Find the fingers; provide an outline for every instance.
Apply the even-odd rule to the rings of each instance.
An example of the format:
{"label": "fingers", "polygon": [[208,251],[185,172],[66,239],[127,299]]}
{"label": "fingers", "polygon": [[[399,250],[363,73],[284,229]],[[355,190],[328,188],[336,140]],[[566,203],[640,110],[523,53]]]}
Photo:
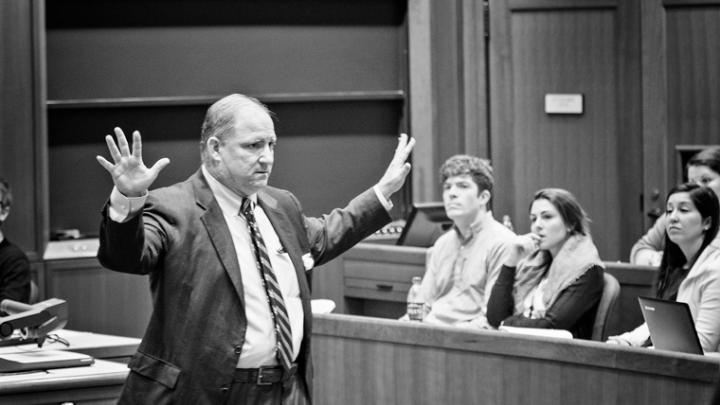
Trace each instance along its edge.
{"label": "fingers", "polygon": [[399,136],[397,148],[396,146],[394,159],[395,163],[400,164],[407,160],[415,144],[415,138],[408,138],[407,134],[403,133]]}
{"label": "fingers", "polygon": [[170,162],[171,161],[167,158],[162,158],[156,162],[150,169],[153,173],[156,177],[162,169],[163,170]]}
{"label": "fingers", "polygon": [[96,159],[101,166],[111,173],[114,167],[114,165],[101,156],[96,156]]}
{"label": "fingers", "polygon": [[115,141],[112,135],[106,135],[105,139],[108,147],[108,149],[112,158],[115,163],[118,163],[122,157],[115,143]]}
{"label": "fingers", "polygon": [[516,244],[523,252],[528,253],[538,249],[539,239],[536,235],[530,233],[523,235],[519,235],[516,240]]}
{"label": "fingers", "polygon": [[126,138],[121,128],[117,127],[113,129],[117,139],[117,143],[121,156],[130,156],[130,149]]}
{"label": "fingers", "polygon": [[133,132],[133,138],[132,153],[135,158],[142,160],[142,142],[140,133],[137,130]]}

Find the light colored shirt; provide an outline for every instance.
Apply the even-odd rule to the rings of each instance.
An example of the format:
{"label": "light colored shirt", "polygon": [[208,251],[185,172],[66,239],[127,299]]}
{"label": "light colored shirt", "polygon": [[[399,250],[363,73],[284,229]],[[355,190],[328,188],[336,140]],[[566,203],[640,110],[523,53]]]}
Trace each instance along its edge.
{"label": "light colored shirt", "polygon": [[[720,351],[720,238],[716,237],[703,251],[692,266],[689,272],[678,288],[677,301],[688,303],[702,349],[706,352],[715,352]],[[650,336],[647,325],[643,323],[635,329],[624,333],[616,337],[629,343],[634,346],[641,346]]]}
{"label": "light colored shirt", "polygon": [[[222,212],[229,229],[237,256],[242,278],[247,326],[244,344],[237,364],[237,368],[255,368],[268,365],[276,365],[276,338],[271,310],[257,263],[249,229],[244,216],[239,214],[242,198],[218,181],[202,166],[201,170]],[[297,357],[303,337],[303,312],[298,282],[294,267],[287,252],[283,249],[278,236],[260,204],[255,204],[254,213],[259,229],[266,246],[273,270],[278,280],[290,322],[293,341],[293,358]],[[124,222],[140,212],[148,195],[129,199],[113,187],[110,199],[109,216],[113,221]],[[389,211],[393,204],[381,194],[377,186],[373,190],[383,206]],[[248,197],[257,203],[257,194]]]}
{"label": "light colored shirt", "polygon": [[[662,258],[665,242],[665,238],[667,222],[667,216],[664,214],[658,218],[650,229],[632,246],[630,256],[630,262],[634,264],[658,266]],[[640,257],[645,255],[645,260],[641,262]]]}
{"label": "light colored shirt", "polygon": [[484,218],[471,225],[472,236],[469,240],[462,238],[454,228],[442,235],[428,252],[426,272],[422,284],[422,293],[426,304],[431,307],[423,322],[447,325],[454,325],[481,328],[487,327],[486,314],[487,305],[494,283],[509,252],[508,242],[516,235],[493,218],[491,212],[483,212]]}

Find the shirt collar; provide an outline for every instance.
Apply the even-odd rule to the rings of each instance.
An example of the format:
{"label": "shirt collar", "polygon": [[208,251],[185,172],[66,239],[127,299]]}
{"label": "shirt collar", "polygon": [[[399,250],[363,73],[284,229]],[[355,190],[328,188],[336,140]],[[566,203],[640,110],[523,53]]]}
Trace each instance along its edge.
{"label": "shirt collar", "polygon": [[478,234],[486,227],[487,222],[493,218],[492,211],[488,210],[489,211],[480,211],[477,216],[474,222],[469,227],[470,231],[469,235],[464,235],[457,226],[453,224],[453,228],[461,242],[464,245],[468,243]]}
{"label": "shirt collar", "polygon": [[[205,177],[214,196],[223,210],[227,210],[235,213],[239,212],[241,206],[242,200],[245,197],[239,195],[218,181],[207,169],[204,164],[201,167],[203,176]],[[247,197],[257,204],[257,192]]]}

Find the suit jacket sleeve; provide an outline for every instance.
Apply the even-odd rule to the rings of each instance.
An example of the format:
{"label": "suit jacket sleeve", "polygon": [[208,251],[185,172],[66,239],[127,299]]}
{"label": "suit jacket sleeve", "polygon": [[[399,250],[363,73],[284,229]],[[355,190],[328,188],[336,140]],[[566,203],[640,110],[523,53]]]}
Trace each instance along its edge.
{"label": "suit jacket sleeve", "polygon": [[312,255],[317,265],[326,263],[344,252],[380,228],[391,220],[389,214],[377,198],[372,187],[354,198],[346,207],[335,209],[328,214],[321,217],[303,217],[305,227]]}
{"label": "suit jacket sleeve", "polygon": [[100,229],[100,248],[98,252],[98,259],[104,267],[117,271],[138,274],[147,274],[157,267],[168,241],[166,229],[175,229],[167,224],[176,222],[160,213],[167,211],[157,209],[158,202],[150,195],[142,211],[125,222],[121,223],[111,220],[109,214],[109,202],[103,210],[103,218]]}

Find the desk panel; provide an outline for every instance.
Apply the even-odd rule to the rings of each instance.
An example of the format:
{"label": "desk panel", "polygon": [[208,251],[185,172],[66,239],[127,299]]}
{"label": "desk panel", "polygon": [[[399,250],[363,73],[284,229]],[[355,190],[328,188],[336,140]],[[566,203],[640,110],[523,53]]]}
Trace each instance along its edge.
{"label": "desk panel", "polygon": [[315,364],[314,396],[317,404],[359,404],[376,403],[413,404],[460,404],[483,403],[510,404],[596,404],[601,405],[621,403],[644,404],[708,403],[719,375],[720,359],[711,357],[624,347],[598,342],[532,337],[495,331],[471,331],[357,316],[331,314],[316,315],[313,330],[313,357]]}

